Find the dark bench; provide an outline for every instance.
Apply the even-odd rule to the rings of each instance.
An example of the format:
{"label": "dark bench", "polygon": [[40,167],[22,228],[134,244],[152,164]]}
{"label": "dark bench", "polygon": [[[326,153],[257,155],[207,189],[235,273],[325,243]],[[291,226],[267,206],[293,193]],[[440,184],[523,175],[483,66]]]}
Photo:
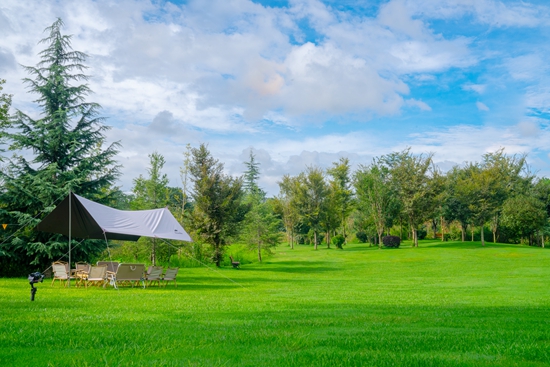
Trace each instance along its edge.
{"label": "dark bench", "polygon": [[231,265],[232,263],[233,268],[239,268],[240,266],[240,262],[236,261],[235,262],[232,256],[229,256],[229,257],[231,261]]}

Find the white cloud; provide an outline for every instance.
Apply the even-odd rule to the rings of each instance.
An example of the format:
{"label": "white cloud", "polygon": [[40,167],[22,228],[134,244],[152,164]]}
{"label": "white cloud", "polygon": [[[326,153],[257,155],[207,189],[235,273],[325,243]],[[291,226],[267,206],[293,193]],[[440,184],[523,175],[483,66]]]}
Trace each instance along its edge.
{"label": "white cloud", "polygon": [[536,122],[532,121],[523,121],[517,124],[517,126],[519,130],[521,135],[525,137],[533,137],[537,136],[540,132],[539,126]]}
{"label": "white cloud", "polygon": [[478,109],[478,110],[483,111],[488,111],[490,110],[488,106],[483,103],[479,101],[478,102],[477,100],[476,105]]}
{"label": "white cloud", "polygon": [[486,90],[487,89],[487,85],[485,84],[478,84],[468,83],[462,86],[463,90],[469,91],[473,91],[479,94],[483,94]]}
{"label": "white cloud", "polygon": [[550,18],[550,7],[543,5],[537,5],[522,1],[477,0],[407,0],[405,4],[416,14],[421,14],[431,17],[441,19],[449,19],[458,18],[469,15],[473,16],[476,22],[490,25],[496,27],[535,27],[541,25],[547,25]]}

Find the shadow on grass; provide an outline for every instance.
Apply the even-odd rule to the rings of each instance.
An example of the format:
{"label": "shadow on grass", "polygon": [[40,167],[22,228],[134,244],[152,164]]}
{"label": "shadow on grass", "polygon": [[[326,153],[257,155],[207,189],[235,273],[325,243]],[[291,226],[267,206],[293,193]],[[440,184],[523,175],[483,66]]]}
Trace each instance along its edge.
{"label": "shadow on grass", "polygon": [[[526,248],[530,246],[516,244],[494,243],[488,243],[487,241],[483,247],[480,242],[473,241],[475,242],[451,242],[431,243],[427,243],[424,248],[438,248],[461,249],[483,249],[490,248],[494,249],[501,248],[516,248],[514,249],[522,248]],[[419,249],[422,248],[422,244],[419,244]]]}

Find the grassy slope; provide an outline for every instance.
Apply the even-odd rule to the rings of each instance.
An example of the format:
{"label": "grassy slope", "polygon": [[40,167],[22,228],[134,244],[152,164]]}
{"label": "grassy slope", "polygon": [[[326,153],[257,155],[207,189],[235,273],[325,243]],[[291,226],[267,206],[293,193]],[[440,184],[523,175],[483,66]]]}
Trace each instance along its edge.
{"label": "grassy slope", "polygon": [[394,366],[545,366],[550,360],[550,318],[547,311],[550,301],[550,251],[545,249],[491,244],[484,248],[477,243],[423,243],[417,250],[406,246],[397,250],[380,250],[363,245],[348,245],[344,251],[300,247],[294,250],[284,247],[264,264],[248,264],[238,271],[228,268],[213,271],[203,268],[181,269],[178,287],[138,289],[64,289],[58,285],[40,284],[35,303],[29,301],[29,286],[23,279],[0,279],[0,365],[25,366],[303,366]]}

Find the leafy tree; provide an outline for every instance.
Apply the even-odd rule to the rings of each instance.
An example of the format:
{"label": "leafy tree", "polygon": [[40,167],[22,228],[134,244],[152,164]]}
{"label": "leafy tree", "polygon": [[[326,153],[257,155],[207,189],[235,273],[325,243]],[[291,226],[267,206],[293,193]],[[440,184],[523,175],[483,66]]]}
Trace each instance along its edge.
{"label": "leafy tree", "polygon": [[274,210],[282,217],[284,226],[287,234],[290,246],[293,250],[297,228],[300,224],[299,219],[298,196],[299,186],[299,181],[297,177],[292,177],[288,175],[284,175],[282,179],[279,183],[280,192],[278,196],[274,201]]}
{"label": "leafy tree", "polygon": [[[40,118],[34,118],[20,110],[4,125],[1,133],[14,155],[9,161],[5,171],[0,173],[5,185],[0,193],[0,216],[8,223],[17,223],[18,230],[9,232],[10,240],[2,244],[2,264],[14,264],[22,270],[30,264],[44,266],[52,259],[59,259],[67,250],[67,241],[60,236],[36,232],[31,229],[70,191],[97,201],[106,201],[114,191],[111,186],[119,175],[119,169],[114,160],[119,144],[115,143],[103,149],[107,126],[103,125],[103,118],[98,115],[100,107],[97,103],[85,101],[90,90],[88,85],[82,82],[89,78],[84,74],[86,54],[71,49],[70,36],[60,34],[63,21],[59,19],[46,29],[49,35],[40,42],[47,46],[40,54],[41,60],[36,67],[24,67],[33,78],[24,79],[32,93],[38,94],[37,103],[41,111]],[[74,253],[80,260],[86,260],[105,247],[104,241],[85,241],[75,249]]]}
{"label": "leafy tree", "polygon": [[483,169],[489,171],[495,180],[493,193],[494,209],[490,223],[493,236],[493,242],[497,241],[497,233],[499,221],[499,216],[504,202],[509,198],[525,193],[531,189],[533,177],[527,172],[526,159],[525,155],[520,156],[516,155],[509,156],[504,153],[504,149],[501,149],[496,152],[483,155],[482,165]]}
{"label": "leafy tree", "polygon": [[258,260],[260,263],[262,260],[262,250],[270,254],[272,248],[275,247],[281,243],[281,220],[274,212],[272,205],[272,201],[266,199],[257,193],[247,200],[252,204],[250,210],[245,217],[241,238],[246,242],[251,249],[257,250]]}
{"label": "leafy tree", "polygon": [[451,170],[447,172],[447,176],[443,200],[443,207],[444,217],[449,221],[457,221],[460,225],[462,242],[465,242],[465,236],[468,224],[472,218],[470,207],[471,196],[464,190],[460,190],[458,186],[461,183],[465,182],[467,175],[465,170],[455,165]]}
{"label": "leafy tree", "polygon": [[358,171],[355,174],[355,181],[354,181],[356,193],[358,200],[358,209],[370,217],[376,228],[379,247],[382,247],[382,235],[385,229],[392,223],[393,219],[398,213],[399,205],[395,193],[392,188],[389,168],[374,160],[370,166],[360,166]]}
{"label": "leafy tree", "polygon": [[297,205],[301,216],[313,232],[315,251],[318,247],[318,237],[321,227],[321,223],[324,210],[326,210],[328,188],[325,179],[323,171],[319,168],[315,167],[308,167],[305,173],[301,173],[298,177],[297,194]]}
{"label": "leafy tree", "polygon": [[[168,187],[169,180],[167,175],[161,173],[165,163],[164,157],[156,151],[149,155],[150,163],[150,167],[147,169],[148,173],[148,179],[141,175],[133,181],[134,185],[132,189],[134,197],[130,204],[131,210],[138,210],[155,209],[165,207],[170,204],[170,191]],[[170,249],[165,245],[159,244],[155,238],[142,238],[138,241],[147,245],[151,243],[151,253],[150,258],[153,265],[157,264],[157,250],[160,250],[161,258],[165,261],[169,259],[169,255]]]}
{"label": "leafy tree", "polygon": [[413,234],[413,245],[418,248],[418,238],[417,231],[419,226],[426,218],[428,211],[428,202],[427,197],[430,195],[431,189],[429,185],[429,176],[432,165],[432,158],[433,154],[416,156],[411,153],[409,148],[401,152],[393,153],[381,157],[381,163],[387,166],[392,178],[391,183],[400,201],[403,214],[407,218]]}
{"label": "leafy tree", "polygon": [[502,207],[502,223],[513,231],[523,239],[528,238],[530,246],[533,242],[533,236],[547,224],[548,218],[545,208],[545,204],[533,195],[524,194],[526,195],[518,195],[507,200]]}
{"label": "leafy tree", "polygon": [[333,194],[334,192],[335,209],[338,219],[339,225],[342,229],[342,233],[346,244],[347,242],[347,220],[353,208],[353,200],[352,181],[350,173],[350,166],[349,159],[342,157],[338,162],[334,162],[332,168],[328,169],[327,173],[331,177],[330,184]]}
{"label": "leafy tree", "polygon": [[205,145],[201,144],[199,148],[192,148],[191,153],[191,161],[189,169],[190,176],[193,187],[192,197],[194,204],[192,219],[192,228],[200,237],[204,241],[212,247],[213,254],[212,259],[218,268],[223,258],[224,248],[239,231],[248,207],[243,202],[242,179],[228,176],[223,173],[223,164],[213,158]]}

